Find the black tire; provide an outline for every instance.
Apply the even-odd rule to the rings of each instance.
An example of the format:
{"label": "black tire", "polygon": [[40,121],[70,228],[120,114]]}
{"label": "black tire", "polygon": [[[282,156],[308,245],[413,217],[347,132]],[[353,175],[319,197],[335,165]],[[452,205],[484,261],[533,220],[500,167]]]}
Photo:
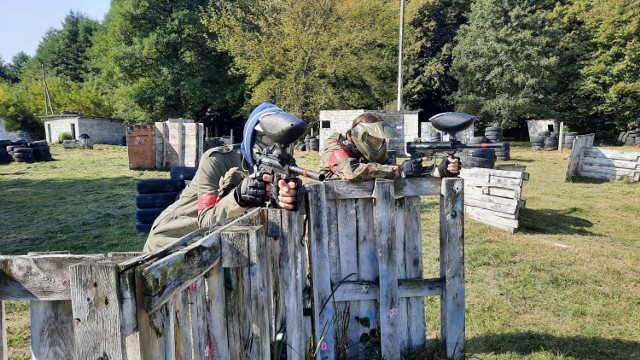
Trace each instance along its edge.
{"label": "black tire", "polygon": [[627,138],[629,134],[627,133],[626,133],[622,136],[621,141],[623,143],[625,143]]}
{"label": "black tire", "polygon": [[136,230],[140,233],[148,234],[150,232],[152,225],[153,224],[140,223],[136,223]]}
{"label": "black tire", "polygon": [[192,180],[195,175],[196,171],[196,167],[189,167],[179,166],[177,167],[173,167],[170,171],[170,175],[171,179],[176,180]]}
{"label": "black tire", "polygon": [[32,162],[33,160],[33,154],[25,153],[17,153],[12,155],[14,161],[19,162]]}
{"label": "black tire", "polygon": [[152,194],[159,193],[178,192],[185,187],[184,181],[169,179],[147,179],[137,182],[137,192],[140,194]]}
{"label": "black tire", "polygon": [[627,133],[624,131],[620,132],[620,133],[618,137],[618,141],[621,142],[622,142],[622,140],[623,136]]}
{"label": "black tire", "polygon": [[90,136],[88,134],[84,134],[84,133],[78,136],[80,137],[77,138],[81,139],[85,139],[83,140],[90,139]]}
{"label": "black tire", "polygon": [[33,159],[36,161],[48,161],[52,160],[52,157],[49,151],[48,150],[46,151],[34,151],[33,155]]}
{"label": "black tire", "polygon": [[166,208],[150,208],[148,209],[136,209],[136,219],[138,223],[152,224],[155,220]]}
{"label": "black tire", "polygon": [[48,142],[45,140],[39,140],[41,141],[36,141],[29,143],[29,147],[33,147],[44,146],[48,147]]}
{"label": "black tire", "polygon": [[166,193],[144,194],[138,194],[136,197],[136,207],[139,209],[165,208],[175,202],[176,196],[180,193],[176,192],[168,192]]}
{"label": "black tire", "polygon": [[490,126],[485,128],[485,133],[488,132],[492,132],[490,131],[497,132],[502,132],[502,128],[497,126]]}
{"label": "black tire", "polygon": [[477,136],[472,138],[471,138],[468,143],[471,144],[476,144],[487,143],[489,142],[487,138],[484,136]]}
{"label": "black tire", "polygon": [[578,132],[568,132],[567,131],[566,136],[577,136],[578,134]]}
{"label": "black tire", "polygon": [[33,154],[33,149],[32,149],[28,147],[15,147],[12,150],[14,155],[15,154]]}
{"label": "black tire", "polygon": [[494,159],[495,157],[495,150],[493,149],[465,149],[462,154],[468,157],[472,157],[488,159]]}
{"label": "black tire", "polygon": [[492,168],[495,163],[495,159],[489,159],[473,157],[466,157],[464,156],[460,158],[462,163],[463,168],[479,167],[484,168]]}
{"label": "black tire", "polygon": [[532,145],[531,149],[533,150],[531,151],[541,151],[542,149],[542,147],[537,145]]}

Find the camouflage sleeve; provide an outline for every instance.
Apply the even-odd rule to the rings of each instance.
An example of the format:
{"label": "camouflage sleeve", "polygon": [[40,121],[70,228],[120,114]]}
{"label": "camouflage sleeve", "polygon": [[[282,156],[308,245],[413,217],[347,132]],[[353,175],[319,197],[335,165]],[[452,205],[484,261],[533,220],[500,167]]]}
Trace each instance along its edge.
{"label": "camouflage sleeve", "polygon": [[[197,199],[198,221],[199,228],[209,226],[223,219],[241,214],[245,209],[239,206],[231,194],[224,196],[225,195],[220,188],[220,180],[227,175],[230,169],[223,161],[219,161],[216,156],[212,156],[201,162],[197,177],[193,179],[197,182]],[[241,178],[237,175],[234,184],[230,185],[231,188],[235,187]]]}
{"label": "camouflage sleeve", "polygon": [[375,163],[360,163],[357,159],[351,158],[342,158],[337,161],[337,163],[332,166],[332,171],[342,179],[353,181],[365,181],[377,178],[395,179],[398,167],[393,165],[386,165]]}

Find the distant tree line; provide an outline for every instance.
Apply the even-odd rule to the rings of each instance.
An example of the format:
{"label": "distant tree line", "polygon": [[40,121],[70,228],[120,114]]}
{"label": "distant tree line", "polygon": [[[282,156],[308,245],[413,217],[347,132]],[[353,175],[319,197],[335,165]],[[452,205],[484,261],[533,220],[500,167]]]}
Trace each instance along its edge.
{"label": "distant tree line", "polygon": [[[59,29],[50,29],[44,36],[33,58],[21,52],[8,62],[0,58],[0,116],[6,119],[9,130],[23,129],[40,135],[44,131],[37,116],[44,114],[43,69],[56,113],[64,110],[99,116],[122,118],[131,123],[146,123],[184,116],[221,130],[240,126],[253,106],[268,100],[309,121],[317,120],[319,109],[395,109],[399,10],[399,1],[377,0],[236,0],[114,0],[104,21],[95,21],[82,14],[70,12]],[[461,111],[477,115],[479,127],[495,123],[507,128],[521,126],[528,119],[552,118],[564,121],[576,132],[597,131],[603,136],[638,125],[640,114],[640,3],[634,0],[408,0],[405,18],[404,109],[421,110],[426,117],[444,111]]]}

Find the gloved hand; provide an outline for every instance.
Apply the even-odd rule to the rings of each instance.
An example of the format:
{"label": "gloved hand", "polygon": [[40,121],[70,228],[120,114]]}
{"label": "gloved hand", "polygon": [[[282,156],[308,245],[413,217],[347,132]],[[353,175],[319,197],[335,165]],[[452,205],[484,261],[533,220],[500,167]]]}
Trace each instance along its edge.
{"label": "gloved hand", "polygon": [[270,197],[270,202],[272,206],[275,206],[280,208],[294,211],[298,209],[304,198],[304,188],[302,185],[302,181],[298,178],[293,178],[286,181],[282,179],[278,181],[276,186],[271,186]]}
{"label": "gloved hand", "polygon": [[265,204],[267,198],[266,194],[266,182],[257,174],[252,174],[243,179],[241,183],[235,188],[234,195],[236,202],[242,207],[250,207],[261,206]]}
{"label": "gloved hand", "polygon": [[459,170],[462,165],[460,158],[456,157],[450,158],[452,157],[447,157],[442,159],[441,163],[437,167],[440,177],[454,177],[459,175]]}
{"label": "gloved hand", "polygon": [[421,175],[422,167],[422,157],[417,159],[409,160],[404,161],[400,167],[400,174],[402,178],[412,177],[416,177]]}

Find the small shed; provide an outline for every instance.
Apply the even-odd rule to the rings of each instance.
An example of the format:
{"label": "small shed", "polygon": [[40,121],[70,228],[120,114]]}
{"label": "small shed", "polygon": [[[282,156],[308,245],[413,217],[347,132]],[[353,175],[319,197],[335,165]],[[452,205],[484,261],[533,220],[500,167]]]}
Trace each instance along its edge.
{"label": "small shed", "polygon": [[361,109],[357,110],[321,110],[319,116],[320,123],[319,136],[321,147],[325,140],[336,132],[344,133],[351,128],[352,120],[361,114],[368,112],[374,113],[380,116],[385,120],[395,125],[399,137],[391,141],[391,149],[395,150],[400,154],[406,154],[406,142],[409,142],[419,136],[419,124],[418,111],[400,111],[368,110]]}
{"label": "small shed", "polygon": [[547,131],[558,133],[560,132],[560,121],[551,119],[547,119],[545,120],[527,120],[528,131],[530,139],[538,136],[540,132]]}
{"label": "small shed", "polygon": [[84,115],[79,113],[63,112],[63,114],[42,116],[40,117],[44,124],[45,128],[46,140],[50,143],[57,142],[59,134],[63,132],[69,132],[73,139],[78,139],[81,134],[88,134],[93,143],[118,145],[123,143],[123,139],[126,135],[126,129],[122,119],[117,119]]}

